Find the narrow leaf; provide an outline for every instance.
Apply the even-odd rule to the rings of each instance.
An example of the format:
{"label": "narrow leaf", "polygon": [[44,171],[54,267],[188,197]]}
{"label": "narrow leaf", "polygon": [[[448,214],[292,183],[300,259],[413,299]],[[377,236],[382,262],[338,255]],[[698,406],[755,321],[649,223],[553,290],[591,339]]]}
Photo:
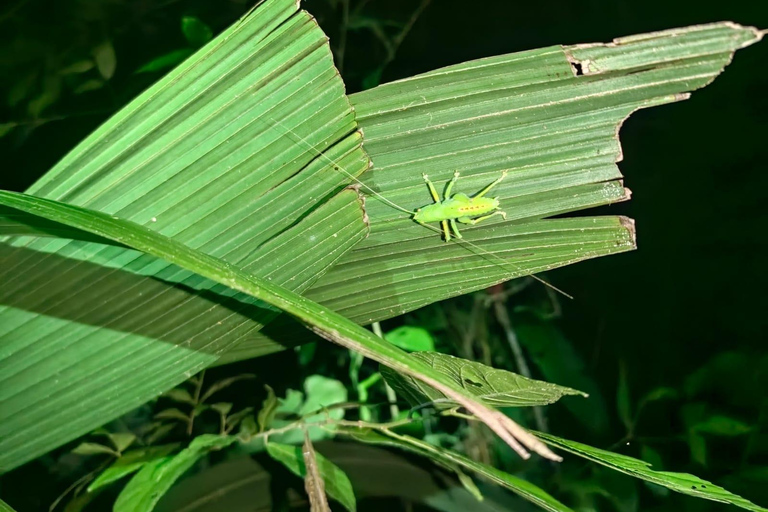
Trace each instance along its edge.
{"label": "narrow leaf", "polygon": [[579,456],[628,475],[665,487],[674,491],[696,497],[718,502],[731,504],[755,512],[764,512],[768,510],[709,482],[687,473],[678,473],[652,470],[649,463],[624,455],[614,453],[540,432],[535,434],[550,445],[558,447]]}
{"label": "narrow leaf", "polygon": [[179,444],[169,444],[155,447],[151,447],[133,450],[124,453],[108,467],[103,471],[99,475],[88,487],[88,492],[93,492],[118,480],[138,470],[144,465],[157,459],[164,458],[178,448]]}
{"label": "narrow leaf", "polygon": [[119,495],[114,505],[113,512],[150,512],[156,504],[174,483],[180,477],[205,455],[213,450],[221,449],[233,443],[236,438],[211,435],[201,435],[194,439],[191,444],[177,455],[159,458],[145,463],[139,471],[129,482]]}
{"label": "narrow leaf", "polygon": [[226,423],[228,430],[230,430],[238,425],[242,421],[247,418],[253,418],[252,414],[253,408],[251,407],[246,407],[230,415],[226,419]]}
{"label": "narrow leaf", "polygon": [[258,432],[264,432],[270,425],[276,412],[278,405],[278,401],[273,389],[269,386],[265,384],[265,388],[267,391],[267,396],[262,403],[262,407],[258,414]]}
{"label": "narrow leaf", "polygon": [[[330,497],[336,500],[351,512],[356,512],[356,502],[351,484],[345,473],[334,464],[320,454],[315,454],[317,465],[317,470],[325,482],[326,491]],[[307,474],[307,468],[304,461],[303,448],[299,446],[268,442],[266,447],[268,453],[272,458],[286,466],[291,472],[304,479]]]}
{"label": "narrow leaf", "polygon": [[113,45],[110,41],[106,41],[93,49],[92,51],[97,68],[100,74],[105,80],[109,80],[114,74],[116,66],[116,57]]}
{"label": "narrow leaf", "polygon": [[107,446],[101,444],[89,442],[83,442],[71,451],[73,453],[79,455],[84,455],[107,454],[117,456],[115,450]]}
{"label": "narrow leaf", "polygon": [[483,501],[484,498],[481,492],[471,477],[469,476],[460,469],[457,466],[454,471],[463,487],[479,501]]}
{"label": "narrow leaf", "polygon": [[159,419],[176,419],[185,422],[189,420],[189,415],[176,408],[170,408],[161,411],[155,414],[154,418]]}
{"label": "narrow leaf", "polygon": [[130,446],[136,440],[136,436],[132,433],[128,432],[117,432],[113,433],[109,433],[108,436],[118,452],[122,452]]}
{"label": "narrow leaf", "polygon": [[550,512],[574,512],[541,489],[529,482],[499,470],[491,466],[474,461],[456,452],[443,448],[438,447],[407,435],[401,435],[387,430],[386,435],[368,429],[347,429],[345,432],[361,442],[390,446],[419,454],[450,470],[457,466],[464,468],[488,479],[495,483],[508,489],[531,502]]}
{"label": "narrow leaf", "polygon": [[[514,407],[546,405],[555,402],[565,395],[586,395],[585,393],[569,388],[527,378],[505,370],[495,369],[480,363],[436,352],[416,352],[410,357],[423,361],[489,406],[502,407]],[[405,377],[383,366],[381,372],[389,385],[413,406],[434,402],[437,408],[449,408],[457,406],[456,402],[447,398],[444,394],[409,377]]]}
{"label": "narrow leaf", "polygon": [[190,48],[184,48],[175,50],[157,57],[146,63],[137,69],[135,73],[147,73],[167,69],[177,65],[194,53],[194,50]]}
{"label": "narrow leaf", "polygon": [[225,402],[221,402],[219,403],[210,404],[210,408],[218,413],[223,416],[227,416],[231,410],[234,404]]}
{"label": "narrow leaf", "polygon": [[86,72],[94,68],[95,64],[93,60],[85,59],[73,63],[60,70],[59,73],[64,75],[69,74],[77,74]]}
{"label": "narrow leaf", "polygon": [[174,388],[164,393],[163,396],[177,402],[195,405],[195,400],[187,390],[182,388]]}
{"label": "narrow leaf", "polygon": [[691,429],[701,433],[705,433],[713,435],[729,437],[743,435],[752,431],[753,427],[740,420],[730,417],[722,415],[711,415],[705,419],[691,426]]}

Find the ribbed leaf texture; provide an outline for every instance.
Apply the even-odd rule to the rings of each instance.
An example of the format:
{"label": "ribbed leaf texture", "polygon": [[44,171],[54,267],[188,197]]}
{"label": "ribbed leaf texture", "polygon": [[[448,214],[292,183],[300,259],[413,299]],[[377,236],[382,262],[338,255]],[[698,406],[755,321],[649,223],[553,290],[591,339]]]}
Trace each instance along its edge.
{"label": "ribbed leaf texture", "polygon": [[[412,210],[432,202],[421,175],[426,172],[439,188],[459,169],[461,176],[453,192],[475,193],[507,171],[508,175],[494,190],[508,216],[461,230],[474,246],[442,241],[440,235],[414,223],[408,216],[375,197],[366,202],[371,225],[371,234],[308,290],[307,296],[363,324],[389,318],[436,301],[480,289],[522,275],[543,271],[586,259],[635,249],[634,221],[623,217],[548,218],[560,214],[630,199],[617,164],[622,157],[618,134],[623,121],[635,110],[689,98],[688,93],[709,84],[731,60],[734,51],[759,41],[763,35],[754,28],[723,22],[621,38],[607,44],[557,46],[467,62],[385,85],[351,96],[374,168],[363,175],[364,184],[394,203]],[[226,355],[224,360],[235,360],[281,349],[266,331]],[[282,328],[280,342],[302,339],[304,332]]]}
{"label": "ribbed leaf texture", "polygon": [[[342,82],[334,67],[325,35],[294,0],[269,0],[214,40],[114,116],[76,148],[29,190],[32,194],[98,210],[138,223],[298,292],[305,289],[338,258],[367,234],[362,204],[355,190],[340,192],[351,179],[331,169],[335,161],[357,176],[369,167]],[[24,237],[0,243],[0,454],[0,471],[10,469],[147,401],[216,361],[223,352],[250,337],[278,311],[156,258],[123,248],[79,241]]]}
{"label": "ribbed leaf texture", "polygon": [[[548,405],[567,395],[587,395],[574,389],[542,381],[532,379],[504,370],[496,369],[478,362],[468,360],[445,354],[434,352],[414,352],[411,357],[421,360],[449,378],[486,404],[495,407],[520,407]],[[401,375],[386,367],[381,367],[381,372],[386,381],[396,392],[413,406],[427,405],[431,404],[438,409],[451,408],[458,405],[438,391],[410,377]]]}

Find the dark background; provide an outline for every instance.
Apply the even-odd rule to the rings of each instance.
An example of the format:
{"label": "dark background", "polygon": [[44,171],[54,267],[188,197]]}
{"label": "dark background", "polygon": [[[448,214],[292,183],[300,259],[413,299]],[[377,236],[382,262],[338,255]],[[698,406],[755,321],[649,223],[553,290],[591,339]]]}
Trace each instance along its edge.
{"label": "dark background", "polygon": [[[565,303],[558,326],[584,359],[612,409],[621,366],[625,368],[630,395],[634,401],[659,385],[684,390],[694,374],[699,376],[696,400],[706,402],[706,408],[751,425],[752,435],[715,438],[707,464],[692,463],[685,447],[669,447],[668,469],[687,470],[729,485],[731,489],[766,504],[767,473],[755,480],[734,477],[739,471],[768,464],[765,430],[768,363],[765,347],[768,322],[765,265],[768,242],[768,215],[764,209],[768,178],[768,41],[737,52],[734,61],[716,81],[686,101],[634,113],[620,131],[625,160],[619,165],[633,194],[632,201],[600,209],[598,213],[628,215],[637,221],[638,251],[582,263],[550,273],[547,278],[576,297]],[[0,188],[24,190],[99,124],[163,74],[134,74],[143,64],[164,53],[186,45],[178,24],[182,15],[195,15],[219,32],[249,9],[249,2],[161,1],[63,1],[19,0],[0,6],[0,123],[19,124],[0,139]],[[383,68],[382,83],[472,59],[551,45],[609,41],[615,37],[699,23],[727,20],[768,29],[768,3],[762,0],[698,1],[627,1],[607,0],[514,2],[509,0],[433,0],[418,18],[392,60]],[[349,32],[343,72],[350,93],[375,80],[375,71],[388,57],[368,30]],[[115,75],[97,90],[74,93],[85,78],[77,75],[52,86],[50,77],[66,66],[87,56],[105,38],[113,42],[117,65]],[[415,0],[372,0],[364,6],[367,17],[406,22],[419,3]],[[342,21],[339,2],[309,0],[302,6],[316,16],[336,46]],[[659,410],[650,420],[684,436],[686,427],[677,413],[685,404],[677,401],[674,409]],[[690,499],[682,502],[692,510],[726,510]],[[35,113],[29,104],[41,97],[49,105]]]}

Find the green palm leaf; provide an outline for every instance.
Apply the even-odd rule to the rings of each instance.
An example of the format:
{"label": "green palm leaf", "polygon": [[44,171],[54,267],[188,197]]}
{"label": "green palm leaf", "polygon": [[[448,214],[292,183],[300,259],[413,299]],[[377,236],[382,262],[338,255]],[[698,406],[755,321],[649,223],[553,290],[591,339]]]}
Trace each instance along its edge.
{"label": "green palm leaf", "polygon": [[[291,0],[270,0],[219,36],[100,127],[29,190],[36,195],[91,208],[132,221],[296,291],[303,290],[368,232],[357,192],[341,191],[350,179],[329,169],[335,161],[357,176],[369,166],[342,83],[335,70],[325,36],[312,19]],[[10,469],[143,403],[218,360],[227,349],[248,338],[277,313],[275,309],[150,256],[119,247],[50,238],[23,237],[1,243],[0,340],[0,471]],[[6,215],[4,232],[30,233],[30,229],[64,237],[66,229],[43,223],[31,228]],[[307,149],[273,128],[276,121],[320,149]]]}
{"label": "green palm leaf", "polygon": [[[409,211],[432,202],[420,174],[425,173],[438,184],[448,180],[456,169],[462,172],[456,190],[474,194],[506,169],[509,174],[495,190],[508,217],[462,230],[465,237],[476,246],[442,242],[440,235],[411,222],[408,216],[374,197],[367,200],[366,210],[371,222],[371,234],[308,290],[307,296],[363,324],[389,318],[436,301],[473,291],[513,278],[601,256],[635,249],[634,221],[623,217],[547,218],[551,216],[630,199],[617,163],[623,158],[617,134],[624,120],[635,110],[687,99],[689,92],[709,84],[727,66],[736,50],[759,41],[763,34],[756,29],[725,22],[620,38],[611,43],[552,47],[467,62],[388,84],[350,96],[365,134],[365,147],[375,166],[361,178],[366,186]],[[254,357],[280,348],[268,332],[263,332],[226,355],[226,361]],[[302,340],[303,331],[281,329],[280,343]]]}

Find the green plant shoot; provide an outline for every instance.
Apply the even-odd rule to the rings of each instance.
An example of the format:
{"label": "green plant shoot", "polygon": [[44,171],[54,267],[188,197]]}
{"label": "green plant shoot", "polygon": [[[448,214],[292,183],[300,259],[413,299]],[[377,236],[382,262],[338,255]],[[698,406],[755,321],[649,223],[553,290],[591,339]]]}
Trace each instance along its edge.
{"label": "green plant shoot", "polygon": [[506,212],[499,210],[499,198],[486,198],[485,195],[506,176],[506,171],[503,171],[501,177],[486,187],[473,197],[460,193],[451,196],[452,190],[459,176],[459,171],[455,171],[452,179],[446,187],[442,202],[436,189],[425,173],[423,177],[435,202],[422,208],[417,209],[414,213],[413,220],[423,225],[430,222],[440,222],[446,242],[451,240],[451,230],[458,239],[462,238],[456,222],[473,225],[496,215],[506,218]]}

